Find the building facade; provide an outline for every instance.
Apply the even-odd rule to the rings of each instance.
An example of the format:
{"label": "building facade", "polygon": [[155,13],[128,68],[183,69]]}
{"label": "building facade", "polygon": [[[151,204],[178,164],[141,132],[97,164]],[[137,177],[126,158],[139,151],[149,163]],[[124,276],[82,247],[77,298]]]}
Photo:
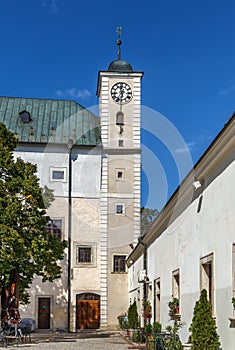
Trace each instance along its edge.
{"label": "building facade", "polygon": [[15,133],[19,141],[15,156],[36,164],[40,185],[54,190],[54,200],[47,211],[51,219],[46,228],[60,239],[68,240],[68,247],[65,252],[65,257],[61,264],[62,270],[62,278],[51,283],[42,283],[40,278],[36,277],[30,289],[31,300],[30,304],[21,308],[21,317],[31,317],[36,320],[36,327],[40,329],[67,329],[74,331],[81,329],[92,329],[114,327],[118,324],[117,317],[129,307],[128,284],[128,276],[125,261],[131,250],[129,244],[137,241],[140,230],[140,155],[141,151],[140,140],[140,113],[142,72],[135,72],[130,64],[120,59],[120,50],[118,59],[110,64],[107,71],[99,71],[97,93],[99,100],[99,117],[94,115],[74,101],[52,100],[22,98],[0,97],[0,122],[4,123],[8,129]]}
{"label": "building facade", "polygon": [[138,244],[128,258],[129,276],[129,295],[132,301],[137,300],[140,316],[142,311],[142,298],[150,300],[153,310],[153,315],[151,322],[160,321],[164,328],[171,323],[170,310],[168,304],[173,298],[179,299],[179,307],[176,312],[178,319],[185,323],[180,333],[181,339],[186,344],[190,333],[189,329],[192,321],[194,307],[202,289],[206,289],[208,297],[212,305],[212,312],[217,325],[221,343],[223,349],[230,350],[234,349],[235,334],[234,329],[235,312],[231,301],[235,294],[235,190],[234,186],[235,170],[235,115],[233,115],[172,196],[159,214],[146,234],[140,238]]}

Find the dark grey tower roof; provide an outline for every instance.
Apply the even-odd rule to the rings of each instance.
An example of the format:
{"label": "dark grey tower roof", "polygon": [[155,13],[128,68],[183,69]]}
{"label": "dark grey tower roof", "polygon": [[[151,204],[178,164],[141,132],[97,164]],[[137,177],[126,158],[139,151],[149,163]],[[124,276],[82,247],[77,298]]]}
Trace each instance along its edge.
{"label": "dark grey tower roof", "polygon": [[110,63],[109,68],[108,66],[108,71],[119,72],[133,72],[133,69],[131,65],[127,62],[120,59],[119,59]]}

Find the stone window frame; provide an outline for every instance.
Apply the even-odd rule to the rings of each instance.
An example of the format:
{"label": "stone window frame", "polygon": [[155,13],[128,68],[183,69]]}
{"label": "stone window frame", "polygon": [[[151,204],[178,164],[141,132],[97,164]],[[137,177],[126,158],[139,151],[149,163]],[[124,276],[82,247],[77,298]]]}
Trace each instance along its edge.
{"label": "stone window frame", "polygon": [[214,292],[215,294],[214,281],[214,275],[215,277],[214,270],[214,254],[213,252],[205,256],[200,259],[200,290],[206,289],[207,293],[207,297],[210,302],[211,302],[212,306],[212,314],[214,314],[215,308],[215,297]]}
{"label": "stone window frame", "polygon": [[[93,268],[97,266],[97,247],[96,243],[88,243],[90,242],[85,243],[81,243],[75,242],[74,245],[74,267],[85,268]],[[78,254],[79,248],[91,248],[91,262],[79,262],[78,259]]]}
{"label": "stone window frame", "polygon": [[160,277],[159,277],[154,280],[154,322],[158,321],[159,322],[160,322],[161,316],[161,311],[160,313],[161,307],[161,282]]}

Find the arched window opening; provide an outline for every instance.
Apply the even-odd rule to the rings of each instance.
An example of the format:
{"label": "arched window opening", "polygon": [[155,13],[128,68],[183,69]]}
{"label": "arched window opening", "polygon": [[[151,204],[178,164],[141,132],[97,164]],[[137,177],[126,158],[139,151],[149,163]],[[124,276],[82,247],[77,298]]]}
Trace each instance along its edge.
{"label": "arched window opening", "polygon": [[124,126],[124,116],[123,112],[119,111],[116,115],[116,125],[122,126],[123,124]]}

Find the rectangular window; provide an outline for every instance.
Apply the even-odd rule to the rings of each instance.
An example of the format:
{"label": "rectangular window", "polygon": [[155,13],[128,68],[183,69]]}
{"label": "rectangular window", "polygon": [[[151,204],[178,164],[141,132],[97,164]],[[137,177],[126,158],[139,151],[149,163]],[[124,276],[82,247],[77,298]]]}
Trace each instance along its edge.
{"label": "rectangular window", "polygon": [[214,311],[214,285],[213,266],[213,254],[211,254],[205,257],[200,260],[200,270],[201,286],[201,290],[206,288],[208,300],[211,302],[212,306],[212,311]]}
{"label": "rectangular window", "polygon": [[91,247],[78,247],[77,262],[80,263],[91,263],[92,261],[92,251]]}
{"label": "rectangular window", "polygon": [[117,168],[119,169],[115,169],[116,177],[115,175],[116,180],[120,181],[124,181],[124,176],[125,178],[124,173],[124,169],[122,168]]}
{"label": "rectangular window", "polygon": [[[232,279],[233,293],[232,297],[234,297],[235,299],[235,244],[233,244],[232,249]],[[233,315],[235,315],[235,308],[233,308]]]}
{"label": "rectangular window", "polygon": [[159,278],[154,281],[154,322],[158,321],[159,323],[160,319],[160,287],[160,278]]}
{"label": "rectangular window", "polygon": [[124,214],[124,206],[120,204],[117,204],[116,207],[116,214]]}
{"label": "rectangular window", "polygon": [[53,219],[53,220],[48,222],[46,226],[46,228],[47,232],[52,234],[53,236],[59,240],[63,239],[62,238],[62,220],[60,219]]}
{"label": "rectangular window", "polygon": [[119,140],[119,147],[123,147],[124,143],[123,145],[123,140]]}
{"label": "rectangular window", "polygon": [[[179,299],[178,300],[180,304],[180,273],[178,268],[177,270],[175,270],[172,274],[172,294],[173,298]],[[179,306],[178,308],[178,314],[179,312]]]}
{"label": "rectangular window", "polygon": [[90,242],[79,244],[75,242],[74,241],[73,248],[73,254],[74,258],[73,263],[74,268],[78,267],[81,268],[91,268],[96,267],[96,243],[92,243]]}
{"label": "rectangular window", "polygon": [[52,173],[52,179],[55,180],[64,180],[64,171],[59,171],[53,170]]}
{"label": "rectangular window", "polygon": [[117,273],[126,272],[126,256],[124,255],[116,255],[114,256],[113,265],[113,272],[119,272]]}
{"label": "rectangular window", "polygon": [[179,270],[175,270],[172,274],[172,293],[173,297],[178,299],[179,301],[180,297],[180,275]]}
{"label": "rectangular window", "polygon": [[66,182],[66,168],[59,168],[51,167],[50,170],[50,181],[55,181]]}

